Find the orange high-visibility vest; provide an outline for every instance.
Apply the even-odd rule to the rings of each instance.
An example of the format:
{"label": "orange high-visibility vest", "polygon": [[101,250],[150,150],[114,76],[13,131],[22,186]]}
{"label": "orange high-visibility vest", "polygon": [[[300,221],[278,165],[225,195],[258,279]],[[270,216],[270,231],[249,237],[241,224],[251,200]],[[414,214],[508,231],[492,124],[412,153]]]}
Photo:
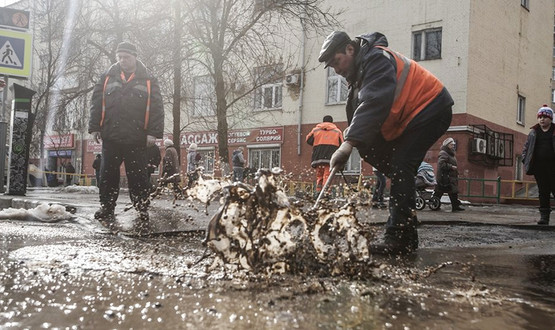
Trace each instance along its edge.
{"label": "orange high-visibility vest", "polygon": [[[148,126],[150,110],[151,98],[151,83],[150,79],[146,79],[147,93],[147,101],[145,115],[145,119],[144,130],[146,130]],[[103,90],[102,99],[102,110],[101,114],[100,127],[102,127],[104,120],[105,116],[106,108],[105,94],[109,79],[110,75],[107,75],[105,79]],[[132,79],[130,77],[129,81]]]}
{"label": "orange high-visibility vest", "polygon": [[386,141],[392,141],[401,135],[413,118],[425,108],[443,89],[443,85],[435,76],[413,60],[409,59],[401,54],[393,51],[386,47],[380,46],[375,46],[384,50],[384,55],[388,57],[393,56],[397,65],[397,85],[395,91],[393,104],[389,115],[382,126],[381,133]]}
{"label": "orange high-visibility vest", "polygon": [[318,127],[313,128],[311,132],[307,135],[306,140],[307,140],[312,136],[314,140],[312,145],[315,147],[321,145],[331,145],[339,147],[342,141],[342,132],[338,128],[330,129],[326,129],[316,126]]}

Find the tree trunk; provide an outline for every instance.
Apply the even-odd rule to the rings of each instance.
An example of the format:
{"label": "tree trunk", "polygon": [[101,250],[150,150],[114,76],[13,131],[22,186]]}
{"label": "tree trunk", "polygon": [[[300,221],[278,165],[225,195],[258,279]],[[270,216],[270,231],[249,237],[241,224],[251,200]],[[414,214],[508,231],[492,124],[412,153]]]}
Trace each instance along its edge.
{"label": "tree trunk", "polygon": [[173,94],[173,105],[172,109],[173,121],[173,139],[179,159],[181,150],[180,145],[181,122],[180,118],[181,110],[181,90],[182,86],[181,71],[182,58],[181,51],[182,22],[181,17],[181,1],[179,0],[174,1],[175,17],[173,59],[173,85],[174,89]]}

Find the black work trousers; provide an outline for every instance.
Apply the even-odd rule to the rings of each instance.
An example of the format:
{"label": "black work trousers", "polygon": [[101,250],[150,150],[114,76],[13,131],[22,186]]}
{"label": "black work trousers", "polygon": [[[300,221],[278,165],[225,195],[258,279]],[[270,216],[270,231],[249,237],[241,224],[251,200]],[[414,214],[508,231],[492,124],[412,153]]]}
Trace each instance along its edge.
{"label": "black work trousers", "polygon": [[148,198],[150,185],[148,181],[147,164],[146,146],[141,146],[127,145],[104,141],[102,148],[102,159],[100,181],[100,202],[103,207],[114,210],[119,195],[120,173],[121,164],[125,162],[125,169],[129,188],[130,198],[135,208],[139,211],[147,211],[149,202]]}
{"label": "black work trousers", "polygon": [[372,199],[372,202],[377,203],[383,203],[383,198],[384,192],[386,185],[386,178],[384,174],[378,171],[374,171],[374,173],[376,177],[376,182],[374,192]]}
{"label": "black work trousers", "polygon": [[545,209],[550,209],[550,198],[552,194],[555,198],[555,161],[550,160],[548,161],[536,161],[533,166],[534,174],[535,179],[538,187],[540,206],[540,208]]}
{"label": "black work trousers", "polygon": [[452,110],[450,106],[448,108],[442,109],[433,116],[408,127],[399,138],[392,141],[386,141],[382,138],[373,145],[363,150],[364,160],[372,165],[391,179],[391,185],[389,205],[390,215],[385,229],[401,229],[414,223],[410,221],[415,219],[415,178],[417,170],[429,148],[446,132],[450,125],[452,117]]}

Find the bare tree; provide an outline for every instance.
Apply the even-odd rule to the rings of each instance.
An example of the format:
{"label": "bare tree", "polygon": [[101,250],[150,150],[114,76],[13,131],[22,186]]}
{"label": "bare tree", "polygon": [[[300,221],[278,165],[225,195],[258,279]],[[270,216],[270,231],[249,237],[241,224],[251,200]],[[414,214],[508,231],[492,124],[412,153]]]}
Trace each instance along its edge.
{"label": "bare tree", "polygon": [[[187,30],[190,34],[195,59],[210,76],[214,87],[216,124],[218,133],[218,147],[220,160],[224,163],[228,163],[228,144],[229,116],[231,109],[247,96],[251,95],[254,90],[266,83],[283,77],[287,62],[280,48],[284,43],[283,38],[288,34],[297,32],[289,28],[290,22],[297,26],[302,19],[303,29],[318,30],[338,24],[334,17],[339,13],[333,13],[328,9],[324,9],[322,0],[290,0],[195,0],[187,2],[189,5],[185,11],[191,16],[187,21]],[[247,87],[242,90],[235,87],[239,84]]]}
{"label": "bare tree", "polygon": [[43,143],[47,131],[68,132],[73,129],[81,129],[83,123],[79,121],[75,113],[66,111],[70,103],[84,97],[89,90],[82,86],[79,73],[82,69],[80,60],[82,49],[79,42],[80,38],[72,34],[76,30],[76,25],[80,11],[81,1],[65,1],[44,0],[34,2],[35,28],[38,33],[34,51],[39,60],[39,68],[32,81],[32,88],[37,91],[34,107],[35,121],[33,139],[30,150],[35,154],[40,154],[40,159],[44,157]]}

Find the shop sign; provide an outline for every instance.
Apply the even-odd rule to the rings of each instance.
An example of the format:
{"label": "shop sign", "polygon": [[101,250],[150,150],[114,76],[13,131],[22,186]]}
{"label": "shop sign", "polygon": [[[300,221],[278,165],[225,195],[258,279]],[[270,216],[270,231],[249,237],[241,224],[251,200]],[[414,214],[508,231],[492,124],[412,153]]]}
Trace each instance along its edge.
{"label": "shop sign", "polygon": [[91,139],[87,141],[86,150],[88,152],[97,153],[101,153],[102,149],[102,145],[101,143],[97,143],[93,140],[95,139]]}
{"label": "shop sign", "polygon": [[72,150],[49,150],[48,152],[48,156],[51,157],[71,157],[72,155]]}
{"label": "shop sign", "polygon": [[251,144],[262,143],[283,143],[283,127],[276,127],[274,128],[263,128],[251,131],[251,135],[247,143]]}
{"label": "shop sign", "polygon": [[65,149],[74,148],[74,134],[65,134],[63,135],[49,135],[45,136],[44,141],[44,148],[47,149]]}
{"label": "shop sign", "polygon": [[[283,143],[283,127],[269,127],[267,128],[261,128],[249,130],[233,130],[228,132],[228,144],[231,145],[259,144],[276,143]],[[218,141],[218,133],[214,131],[210,132],[199,132],[183,133],[181,137],[181,145],[187,146],[193,143],[204,146],[209,145],[217,145]]]}

